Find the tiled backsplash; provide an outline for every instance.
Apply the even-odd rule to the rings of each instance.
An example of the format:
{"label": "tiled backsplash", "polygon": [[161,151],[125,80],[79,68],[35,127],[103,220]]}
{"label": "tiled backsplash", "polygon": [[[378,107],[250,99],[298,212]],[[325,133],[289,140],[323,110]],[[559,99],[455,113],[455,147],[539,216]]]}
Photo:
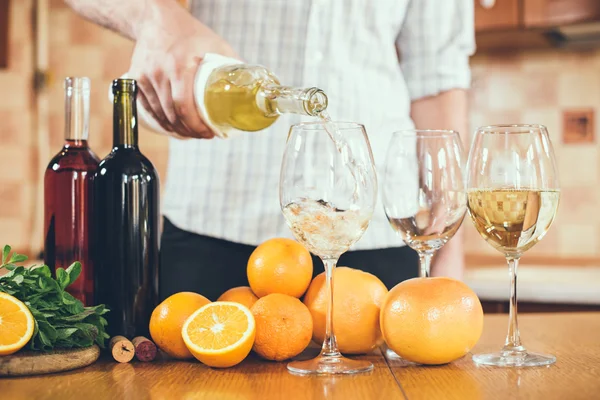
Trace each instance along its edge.
{"label": "tiled backsplash", "polygon": [[[477,126],[499,123],[539,123],[547,125],[555,148],[563,191],[557,220],[545,238],[528,253],[560,258],[600,257],[600,213],[596,213],[600,195],[598,166],[598,140],[585,144],[567,144],[562,141],[563,110],[593,109],[597,117],[600,107],[600,52],[572,53],[553,50],[520,53],[508,55],[478,55],[473,58],[473,89],[471,93],[471,133]],[[39,250],[30,248],[35,202],[40,201],[40,195],[35,193],[37,177],[42,173],[48,160],[37,160],[34,126],[35,121],[32,77],[34,68],[31,19],[32,0],[11,1],[9,69],[0,70],[0,136],[2,147],[0,162],[0,244],[8,243],[21,250]],[[52,153],[60,150],[63,134],[63,96],[62,79],[69,75],[90,77],[92,82],[90,141],[92,147],[101,158],[109,151],[112,138],[112,110],[107,98],[107,89],[111,80],[127,71],[132,47],[129,41],[79,18],[59,0],[52,0],[50,14],[50,69],[53,79],[50,89],[50,128]],[[155,164],[163,182],[166,178],[167,138],[141,130],[140,147]],[[470,221],[466,219],[467,252],[472,255],[499,255],[478,236]]]}

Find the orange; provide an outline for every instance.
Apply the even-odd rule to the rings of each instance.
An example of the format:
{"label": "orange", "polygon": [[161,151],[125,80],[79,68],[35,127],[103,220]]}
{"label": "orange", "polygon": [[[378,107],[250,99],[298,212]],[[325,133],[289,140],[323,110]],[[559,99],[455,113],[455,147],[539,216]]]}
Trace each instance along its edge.
{"label": "orange", "polygon": [[[388,292],[387,288],[376,276],[359,270],[346,267],[337,267],[334,271],[334,294],[333,327],[340,352],[348,354],[358,354],[370,352],[382,342],[382,337],[379,324],[380,308]],[[312,282],[305,296],[304,301],[312,315],[314,325],[313,340],[319,344],[323,342],[325,335],[325,330],[327,303],[327,292],[325,284],[325,273],[320,273]]]}
{"label": "orange", "polygon": [[193,357],[184,342],[181,336],[181,330],[187,318],[200,308],[210,302],[207,298],[199,294],[191,292],[180,292],[170,296],[155,308],[151,316],[149,327],[151,337],[157,346],[170,356],[177,359],[188,359]]}
{"label": "orange", "polygon": [[255,336],[255,322],[251,312],[248,308],[240,304],[232,302],[220,302],[216,301],[203,306],[189,317],[184,324],[181,331],[181,335],[187,347],[196,359],[205,364],[212,367],[224,368],[234,366],[244,360],[251,351]]}
{"label": "orange", "polygon": [[473,348],[481,336],[483,325],[483,312],[481,304],[475,293],[464,283],[454,279],[442,277],[433,278],[415,278],[399,283],[389,293],[381,310],[381,327],[386,344],[400,356],[406,360],[422,364],[445,364],[464,356]]}
{"label": "orange", "polygon": [[288,295],[280,294],[271,294],[259,299],[254,305],[251,310],[256,322],[256,336],[253,350],[260,356],[268,360],[280,361],[288,359],[301,353],[310,343],[313,325],[310,313],[304,304],[296,298]]}
{"label": "orange", "polygon": [[294,240],[283,238],[275,238],[266,241],[257,247],[252,253],[247,265],[247,274],[249,283],[252,290],[259,298],[272,293],[280,293],[299,298],[303,295],[311,281],[313,270],[312,258],[309,251],[302,245]]}
{"label": "orange", "polygon": [[243,286],[230,289],[223,293],[216,301],[229,301],[236,302],[245,306],[250,309],[258,299],[258,298],[252,291],[250,288],[251,287]]}
{"label": "orange", "polygon": [[6,293],[0,292],[0,356],[12,354],[18,351],[22,348],[29,342],[33,335],[35,322],[33,317],[30,311],[25,304],[16,298]]}

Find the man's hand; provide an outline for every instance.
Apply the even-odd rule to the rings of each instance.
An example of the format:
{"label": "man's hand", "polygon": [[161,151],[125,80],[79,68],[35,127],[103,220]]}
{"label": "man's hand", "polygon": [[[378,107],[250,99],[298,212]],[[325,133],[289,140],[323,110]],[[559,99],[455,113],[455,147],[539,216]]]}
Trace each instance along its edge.
{"label": "man's hand", "polygon": [[210,29],[195,19],[183,8],[173,2],[160,1],[150,5],[142,15],[135,32],[136,42],[128,75],[137,81],[141,91],[138,98],[141,104],[165,130],[173,132],[185,137],[204,138],[211,138],[215,135],[204,123],[196,109],[193,93],[195,73],[205,53],[216,53],[226,56],[237,57],[230,45]]}
{"label": "man's hand", "polygon": [[214,133],[210,131],[197,113],[193,95],[195,72],[206,53],[214,53],[236,58],[237,56],[228,43],[206,26],[195,19],[175,0],[104,0],[100,1],[78,0],[64,0],[73,10],[85,18],[136,41],[135,47],[128,75],[137,80],[140,88],[139,100],[144,107],[165,130],[173,132],[185,137],[206,138],[214,138]]}

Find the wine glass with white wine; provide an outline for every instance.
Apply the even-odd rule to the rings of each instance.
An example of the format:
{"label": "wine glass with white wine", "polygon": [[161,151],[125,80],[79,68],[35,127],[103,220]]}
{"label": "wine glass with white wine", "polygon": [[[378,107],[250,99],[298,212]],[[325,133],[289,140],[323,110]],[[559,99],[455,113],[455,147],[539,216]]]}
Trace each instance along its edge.
{"label": "wine glass with white wine", "polygon": [[520,367],[549,365],[556,361],[555,356],[528,352],[521,343],[517,320],[517,269],[520,257],[545,236],[556,215],[560,194],[554,154],[546,127],[539,125],[498,125],[478,128],[473,139],[467,166],[467,193],[469,214],[477,230],[486,241],[505,256],[508,264],[511,282],[510,286],[509,323],[507,338],[501,352],[474,355],[473,360],[478,364],[497,366]]}
{"label": "wine glass with white wine", "polygon": [[348,374],[370,371],[374,366],[366,360],[353,360],[343,357],[337,347],[333,324],[333,281],[334,269],[340,256],[362,237],[370,222],[377,199],[377,179],[371,149],[364,127],[355,123],[335,123],[323,121],[292,125],[287,141],[280,175],[280,204],[287,223],[296,239],[312,253],[320,257],[324,264],[326,276],[327,296],[326,332],[321,354],[315,358],[305,361],[293,361],[288,364],[288,370],[297,374]]}

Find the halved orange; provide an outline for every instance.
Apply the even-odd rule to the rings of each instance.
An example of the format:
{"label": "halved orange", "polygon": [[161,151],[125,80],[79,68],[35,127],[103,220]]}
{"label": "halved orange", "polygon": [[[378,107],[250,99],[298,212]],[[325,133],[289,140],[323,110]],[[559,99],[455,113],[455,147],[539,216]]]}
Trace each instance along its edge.
{"label": "halved orange", "polygon": [[205,305],[192,314],[185,322],[182,329],[182,337],[189,351],[201,362],[209,366],[223,368],[234,366],[244,360],[251,350],[254,343],[255,333],[255,323],[253,315],[247,307],[238,303],[218,301]]}
{"label": "halved orange", "polygon": [[24,347],[29,341],[33,335],[34,331],[34,318],[26,305],[14,297],[6,293],[0,292],[0,356],[12,354]]}

